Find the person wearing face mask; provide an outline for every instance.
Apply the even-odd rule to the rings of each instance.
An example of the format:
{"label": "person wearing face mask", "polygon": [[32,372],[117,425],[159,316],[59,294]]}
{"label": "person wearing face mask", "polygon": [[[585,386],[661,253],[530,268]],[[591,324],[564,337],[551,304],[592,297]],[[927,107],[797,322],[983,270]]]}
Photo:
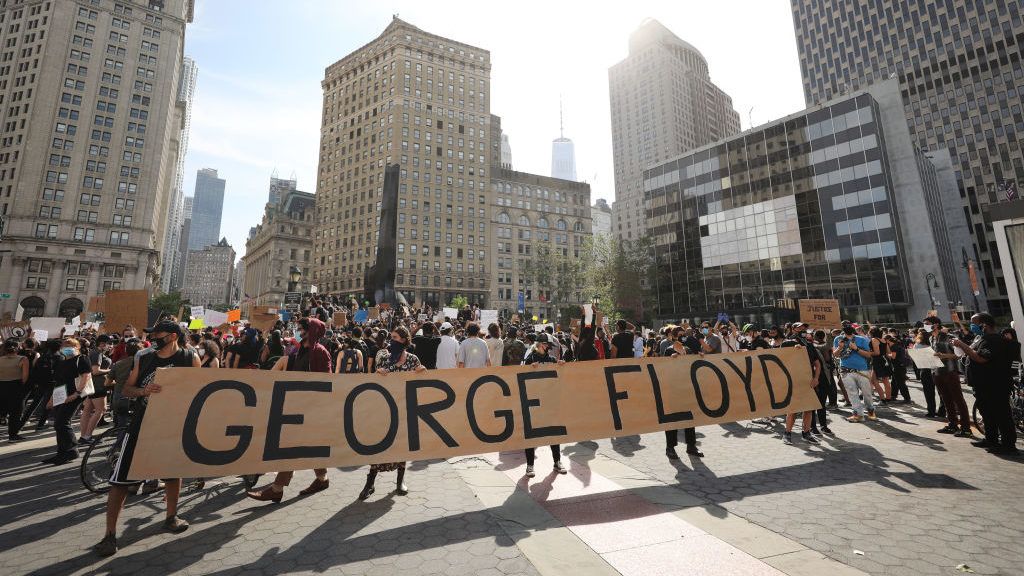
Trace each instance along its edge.
{"label": "person wearing face mask", "polygon": [[989,453],[1012,456],[1019,454],[1016,445],[1016,431],[1012,420],[1009,400],[1012,383],[1010,351],[1006,341],[997,331],[994,318],[990,314],[982,312],[972,316],[969,328],[975,339],[970,343],[957,339],[951,343],[965,353],[967,381],[974,391],[985,425],[985,439],[971,443],[977,447],[986,448]]}
{"label": "person wearing face mask", "polygon": [[[564,366],[564,361],[555,359],[550,353],[553,345],[552,338],[547,334],[542,332],[537,334],[533,350],[523,359],[523,365],[530,365],[537,369],[541,364],[552,363]],[[567,470],[561,463],[560,445],[550,445],[551,452],[554,462],[554,471],[559,474],[566,474]],[[525,455],[527,464],[525,476],[532,479],[535,475],[534,468],[536,448],[526,448]]]}
{"label": "person wearing face mask", "polygon": [[[797,322],[791,326],[790,335],[780,344],[780,348],[802,347],[806,353],[812,369],[812,377],[809,383],[811,388],[817,390],[821,373],[822,363],[812,343],[807,340],[805,330],[806,324]],[[791,413],[786,415],[785,429],[783,440],[785,444],[792,445],[792,431],[797,416],[802,415],[802,440],[810,444],[818,444],[819,442],[812,433],[812,424],[813,414],[810,410],[802,413]],[[819,415],[824,424],[824,408],[821,408]],[[822,425],[826,431],[827,426]],[[797,381],[796,385],[801,384]]]}
{"label": "person wearing face mask", "polygon": [[701,324],[700,332],[702,336],[701,349],[704,354],[718,354],[722,353],[723,346],[723,342],[720,336],[713,331],[708,321]]}
{"label": "person wearing face mask", "polygon": [[870,341],[867,337],[857,334],[857,326],[848,322],[843,324],[842,333],[833,340],[833,354],[840,359],[840,367],[841,379],[846,389],[853,408],[854,414],[847,418],[848,422],[861,423],[865,417],[871,421],[877,420],[874,407],[870,377],[870,359],[874,356]]}
{"label": "person wearing face mask", "polygon": [[[332,363],[330,353],[320,342],[326,331],[326,325],[316,318],[304,318],[299,321],[299,326],[295,336],[298,341],[298,347],[289,355],[281,357],[271,370],[277,371],[302,372],[332,372]],[[265,487],[247,492],[248,497],[258,501],[270,501],[278,504],[283,497],[284,488],[289,485],[294,473],[290,470],[277,474],[272,484]],[[327,468],[314,469],[315,478],[309,487],[299,492],[300,496],[315,494],[328,488]]]}
{"label": "person wearing face mask", "polygon": [[200,366],[204,368],[220,368],[219,355],[219,348],[214,340],[206,339],[201,341],[196,349],[196,353],[199,355],[201,362]]}
{"label": "person wearing face mask", "polygon": [[[92,370],[88,358],[80,353],[81,345],[76,338],[64,338],[60,352],[62,359],[56,370],[55,379],[58,387],[63,387],[66,397],[63,402],[53,406],[55,411],[55,420],[54,427],[56,432],[57,452],[55,456],[45,459],[43,463],[62,465],[75,459],[79,456],[76,446],[76,439],[71,424],[72,418],[82,403],[84,397],[92,393]],[[54,401],[51,397],[50,404],[53,405]]]}
{"label": "person wearing face mask", "polygon": [[113,363],[110,358],[106,355],[110,348],[110,338],[106,335],[102,335],[97,338],[97,344],[95,349],[89,351],[88,356],[91,365],[93,393],[84,398],[83,407],[80,423],[81,427],[80,444],[87,444],[92,442],[92,433],[95,429],[100,419],[106,412],[107,389],[104,385],[104,381]]}
{"label": "person wearing face mask", "polygon": [[[403,326],[397,326],[391,333],[391,338],[385,349],[378,353],[377,374],[385,376],[393,372],[422,372],[427,370],[416,355],[408,351],[411,342],[409,330]],[[375,492],[375,480],[378,473],[396,471],[396,494],[405,496],[408,492],[408,488],[404,481],[406,466],[406,461],[371,465],[364,487],[358,496],[359,500],[365,500]]]}

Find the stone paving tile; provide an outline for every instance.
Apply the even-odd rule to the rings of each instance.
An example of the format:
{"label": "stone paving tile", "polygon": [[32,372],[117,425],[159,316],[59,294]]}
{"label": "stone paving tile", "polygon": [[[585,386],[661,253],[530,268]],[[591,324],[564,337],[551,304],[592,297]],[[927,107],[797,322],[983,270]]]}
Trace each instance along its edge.
{"label": "stone paving tile", "polygon": [[34,464],[48,452],[42,449],[0,457],[0,573],[45,575],[94,574],[166,575],[171,574],[234,575],[322,574],[391,575],[396,573],[460,575],[465,574],[539,574],[446,461],[413,463],[406,479],[412,491],[405,497],[393,494],[395,474],[380,475],[376,493],[363,503],[355,499],[365,479],[365,470],[330,471],[331,488],[307,499],[296,495],[312,478],[311,472],[298,472],[281,505],[265,504],[245,499],[240,479],[216,479],[203,491],[183,495],[180,514],[193,525],[182,535],[169,535],[158,530],[165,511],[160,494],[131,498],[122,518],[119,554],[111,559],[97,559],[89,548],[102,537],[105,498],[87,493],[79,482],[77,465],[55,468]]}
{"label": "stone paving tile", "polygon": [[[924,410],[915,405],[879,409],[880,422],[853,425],[842,420],[847,413],[833,411],[830,425],[838,436],[814,447],[797,440],[793,447],[781,444],[781,422],[771,429],[746,422],[697,428],[704,459],[690,458],[680,450],[683,459],[672,464],[664,455],[664,435],[655,434],[598,441],[597,452],[767,528],[848,565],[876,575],[929,574],[957,574],[956,565],[967,564],[977,573],[1010,575],[1022,573],[1024,564],[1024,498],[1020,498],[1019,480],[1024,472],[1024,460],[999,458],[971,446],[968,440],[935,433],[946,422],[924,418]],[[581,454],[586,450],[582,443],[565,448]],[[912,396],[920,399],[920,390],[912,385]]]}

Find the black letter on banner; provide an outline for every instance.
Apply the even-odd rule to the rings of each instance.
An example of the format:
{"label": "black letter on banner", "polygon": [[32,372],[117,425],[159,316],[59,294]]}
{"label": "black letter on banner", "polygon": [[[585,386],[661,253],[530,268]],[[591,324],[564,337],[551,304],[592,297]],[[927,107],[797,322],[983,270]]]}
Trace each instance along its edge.
{"label": "black letter on banner", "polygon": [[[346,398],[344,406],[344,432],[348,443],[356,453],[364,456],[378,454],[390,448],[396,438],[398,427],[398,408],[396,402],[387,390],[379,384],[370,382],[358,385],[352,389]],[[390,421],[389,428],[384,438],[379,443],[372,445],[364,445],[356,438],[354,422],[354,403],[359,394],[369,390],[377,391],[388,404]]]}
{"label": "black letter on banner", "polygon": [[547,371],[523,372],[517,374],[520,400],[523,413],[524,429],[524,437],[528,439],[550,436],[566,435],[566,428],[563,426],[552,426],[537,428],[533,428],[530,412],[530,407],[540,406],[540,401],[535,399],[528,398],[526,389],[526,385],[529,380],[538,379],[542,379],[557,378],[557,372],[553,370],[545,370]]}
{"label": "black letter on banner", "polygon": [[749,405],[750,411],[756,411],[756,406],[754,396],[752,390],[752,376],[753,364],[751,356],[744,356],[745,366],[745,372],[741,371],[737,365],[727,358],[723,358],[723,361],[731,367],[743,381]]}
{"label": "black letter on banner", "polygon": [[[698,404],[702,411],[709,417],[720,417],[727,413],[730,403],[729,392],[726,377],[717,366],[706,360],[695,360],[691,366],[691,380],[695,391]],[[709,409],[704,400],[697,376],[699,369],[704,367],[712,369],[718,377],[720,382],[722,393],[722,402],[720,408],[713,410]]]}
{"label": "black letter on banner", "polygon": [[[772,409],[780,409],[789,405],[792,397],[793,387],[793,381],[790,373],[784,364],[774,354],[761,354],[758,358],[762,366],[766,386],[768,390]],[[767,364],[769,361],[775,363],[783,372],[787,379],[787,387],[785,396],[781,402],[777,402],[771,380],[769,376]]]}
{"label": "black letter on banner", "polygon": [[514,417],[511,410],[494,410],[494,417],[505,419],[505,427],[497,434],[492,435],[484,432],[480,427],[476,418],[474,401],[478,390],[486,383],[493,382],[499,386],[504,397],[509,397],[511,393],[508,384],[502,379],[494,375],[485,375],[473,382],[468,390],[466,405],[467,416],[470,427],[476,437],[483,442],[494,443],[502,442],[510,438],[514,429]]}
{"label": "black letter on banner", "polygon": [[691,411],[682,411],[666,414],[659,380],[655,370],[652,364],[648,364],[647,367],[651,381],[654,395],[658,420],[659,423],[680,422],[694,419]]}
{"label": "black letter on banner", "polygon": [[[440,380],[411,380],[406,382],[406,395],[408,426],[408,438],[410,451],[420,450],[419,423],[420,419],[426,423],[448,447],[453,448],[459,445],[436,419],[433,414],[451,407],[455,401],[455,394],[450,385]],[[421,406],[418,402],[418,392],[419,388],[431,388],[439,390],[445,393],[445,399]]]}
{"label": "black letter on banner", "polygon": [[284,381],[276,381],[273,390],[263,457],[264,461],[300,458],[330,457],[330,446],[314,446],[280,447],[282,425],[298,425],[304,422],[304,414],[283,414],[283,410],[286,396],[290,392],[331,392],[332,386],[330,382]]}
{"label": "black letter on banner", "polygon": [[246,407],[255,407],[257,403],[255,391],[250,385],[241,382],[221,380],[213,382],[203,387],[194,398],[185,417],[182,439],[184,453],[194,462],[206,465],[222,465],[229,464],[239,459],[249,447],[252,437],[253,428],[249,426],[230,425],[225,428],[225,435],[239,437],[238,442],[234,448],[221,451],[211,450],[201,445],[197,436],[197,427],[199,418],[206,401],[215,393],[222,390],[235,390],[242,394]]}
{"label": "black letter on banner", "polygon": [[620,392],[616,390],[614,378],[615,374],[620,373],[642,372],[640,365],[624,365],[622,366],[608,366],[604,368],[614,426],[617,431],[622,429],[621,415],[618,406],[618,401],[628,399],[628,392]]}

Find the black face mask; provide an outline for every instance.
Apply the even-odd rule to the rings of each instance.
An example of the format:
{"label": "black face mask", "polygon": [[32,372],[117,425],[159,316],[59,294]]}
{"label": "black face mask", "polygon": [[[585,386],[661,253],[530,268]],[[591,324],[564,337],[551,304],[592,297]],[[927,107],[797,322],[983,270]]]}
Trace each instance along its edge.
{"label": "black face mask", "polygon": [[164,339],[160,339],[153,342],[154,348],[157,350],[161,350],[163,348],[171,343],[168,340]]}

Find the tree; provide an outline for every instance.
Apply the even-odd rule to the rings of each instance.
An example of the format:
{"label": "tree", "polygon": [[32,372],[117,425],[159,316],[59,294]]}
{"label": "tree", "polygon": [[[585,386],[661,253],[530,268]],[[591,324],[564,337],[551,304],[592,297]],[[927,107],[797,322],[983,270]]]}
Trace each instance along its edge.
{"label": "tree", "polygon": [[468,303],[468,299],[464,296],[460,294],[453,297],[452,298],[449,306],[458,310],[460,310],[465,307]]}
{"label": "tree", "polygon": [[158,295],[151,298],[149,305],[150,309],[158,310],[165,313],[177,315],[182,307],[187,307],[189,303],[188,299],[183,299],[180,292],[172,292]]}

